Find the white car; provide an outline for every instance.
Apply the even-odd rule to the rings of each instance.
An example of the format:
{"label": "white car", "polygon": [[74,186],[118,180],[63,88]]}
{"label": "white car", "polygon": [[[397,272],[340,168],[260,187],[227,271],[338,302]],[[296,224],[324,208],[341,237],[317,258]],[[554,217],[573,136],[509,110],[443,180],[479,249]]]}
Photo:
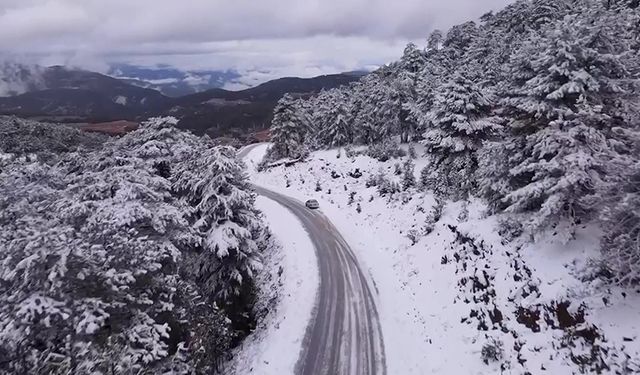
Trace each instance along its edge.
{"label": "white car", "polygon": [[312,199],[305,201],[305,206],[310,209],[317,209],[319,208],[319,204],[317,200],[313,199]]}

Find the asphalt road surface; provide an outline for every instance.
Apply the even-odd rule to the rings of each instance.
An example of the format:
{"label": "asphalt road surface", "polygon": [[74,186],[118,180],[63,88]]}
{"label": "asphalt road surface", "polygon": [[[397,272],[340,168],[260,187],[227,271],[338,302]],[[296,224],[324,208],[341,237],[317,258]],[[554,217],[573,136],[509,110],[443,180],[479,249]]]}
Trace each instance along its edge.
{"label": "asphalt road surface", "polygon": [[[302,202],[255,185],[255,192],[280,204],[293,213],[300,221],[314,244],[318,261],[320,276],[320,283],[315,307],[305,335],[305,339],[296,368],[296,375],[386,375],[383,339],[372,290],[352,250],[335,227],[320,211],[307,209]],[[253,147],[249,146],[239,152],[239,157],[244,158]]]}

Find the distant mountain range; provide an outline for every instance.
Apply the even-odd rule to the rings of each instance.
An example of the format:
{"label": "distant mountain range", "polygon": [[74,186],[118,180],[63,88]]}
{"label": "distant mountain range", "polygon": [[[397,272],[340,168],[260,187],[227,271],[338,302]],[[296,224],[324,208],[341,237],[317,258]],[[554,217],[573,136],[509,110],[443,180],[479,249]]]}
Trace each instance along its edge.
{"label": "distant mountain range", "polygon": [[81,70],[72,70],[59,66],[54,66],[34,72],[25,70],[25,75],[32,84],[27,85],[25,93],[18,95],[0,98],[0,111],[5,114],[15,114],[23,116],[54,116],[84,118],[110,118],[117,116],[129,118],[147,112],[157,112],[169,104],[171,99],[154,90],[141,88],[102,74]]}
{"label": "distant mountain range", "polygon": [[239,91],[230,91],[222,89],[214,89],[178,98],[173,102],[173,106],[167,113],[182,119],[178,126],[192,130],[197,134],[207,133],[211,135],[234,135],[237,131],[241,134],[249,130],[261,130],[267,128],[270,124],[272,113],[276,103],[284,94],[289,93],[299,96],[308,96],[319,92],[324,89],[330,89],[359,80],[362,74],[358,73],[344,73],[340,74],[325,75],[312,78],[299,78],[291,77],[272,80],[252,88]]}
{"label": "distant mountain range", "polygon": [[[155,81],[177,79],[182,73],[170,68],[164,73],[144,69],[120,70],[119,73],[132,75],[136,71],[138,78],[135,83],[130,79],[120,79],[94,72],[57,66],[46,68],[30,69],[11,66],[10,74],[0,75],[0,86],[6,93],[18,95],[0,97],[0,114],[11,114],[23,117],[34,117],[41,120],[65,122],[97,122],[119,120],[140,120],[150,116],[171,115],[181,119],[179,126],[199,134],[207,134],[214,136],[242,134],[248,131],[260,130],[269,126],[273,109],[277,100],[287,93],[305,96],[358,80],[364,73],[359,72],[328,75],[311,78],[280,78],[242,91],[231,91],[220,88],[214,88],[188,95],[173,97],[164,94],[151,86],[143,87],[142,80]],[[214,78],[207,76],[210,85],[213,80],[223,81],[235,77],[234,73],[229,72]]]}
{"label": "distant mountain range", "polygon": [[169,97],[178,97],[204,91],[215,88],[222,88],[229,84],[237,83],[241,76],[238,72],[232,70],[220,71],[182,71],[169,66],[160,66],[151,68],[125,64],[114,64],[110,68],[107,74],[114,77],[136,86],[154,89]]}

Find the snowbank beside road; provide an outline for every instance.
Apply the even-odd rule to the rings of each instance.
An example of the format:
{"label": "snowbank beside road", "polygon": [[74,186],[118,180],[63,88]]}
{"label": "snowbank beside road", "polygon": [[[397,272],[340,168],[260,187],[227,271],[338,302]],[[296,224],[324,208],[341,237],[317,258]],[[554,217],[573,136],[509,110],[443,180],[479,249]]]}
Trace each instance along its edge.
{"label": "snowbank beside road", "polygon": [[278,255],[268,260],[266,268],[272,270],[271,279],[277,282],[267,286],[267,294],[272,293],[271,298],[277,298],[274,308],[256,330],[236,352],[230,368],[236,375],[254,374],[267,375],[292,375],[298,359],[306,329],[311,316],[319,283],[319,277],[314,247],[298,219],[285,208],[266,198],[258,196],[255,204],[263,213],[273,234],[282,247]]}

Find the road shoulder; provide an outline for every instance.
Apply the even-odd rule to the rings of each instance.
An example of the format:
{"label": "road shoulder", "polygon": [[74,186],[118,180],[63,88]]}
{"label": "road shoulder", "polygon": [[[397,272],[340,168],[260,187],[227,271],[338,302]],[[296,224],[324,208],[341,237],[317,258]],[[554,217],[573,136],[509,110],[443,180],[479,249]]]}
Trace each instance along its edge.
{"label": "road shoulder", "polygon": [[258,195],[255,205],[262,211],[275,239],[281,245],[279,253],[270,259],[264,268],[271,271],[274,282],[265,282],[262,286],[268,294],[267,298],[277,298],[275,306],[260,323],[256,330],[234,354],[234,358],[229,365],[228,372],[237,375],[253,374],[270,375],[281,375],[294,374],[294,369],[300,353],[308,324],[313,310],[319,283],[318,267],[314,247],[309,237],[299,220],[285,208],[270,199]]}

